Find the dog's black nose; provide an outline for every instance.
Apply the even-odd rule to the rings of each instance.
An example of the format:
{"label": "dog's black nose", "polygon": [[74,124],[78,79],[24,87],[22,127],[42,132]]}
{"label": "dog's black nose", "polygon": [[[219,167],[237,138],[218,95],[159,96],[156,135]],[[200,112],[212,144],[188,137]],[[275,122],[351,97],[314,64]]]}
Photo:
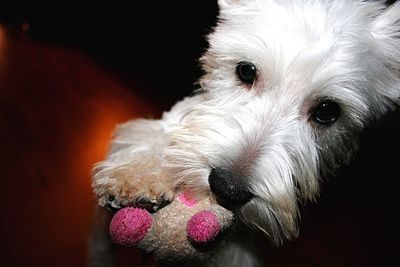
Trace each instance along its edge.
{"label": "dog's black nose", "polygon": [[244,205],[254,196],[249,190],[242,179],[239,178],[233,174],[229,171],[224,170],[220,168],[213,168],[209,176],[209,183],[211,189],[223,204],[230,206]]}

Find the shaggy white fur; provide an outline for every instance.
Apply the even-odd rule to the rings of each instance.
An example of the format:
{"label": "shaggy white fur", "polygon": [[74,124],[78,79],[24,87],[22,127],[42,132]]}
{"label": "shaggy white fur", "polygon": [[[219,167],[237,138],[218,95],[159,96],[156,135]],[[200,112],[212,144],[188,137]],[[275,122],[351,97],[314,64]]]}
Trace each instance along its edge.
{"label": "shaggy white fur", "polygon": [[358,134],[368,124],[399,104],[400,88],[400,2],[388,7],[382,1],[338,0],[219,0],[220,12],[218,25],[208,37],[210,47],[201,59],[205,74],[200,80],[201,89],[194,95],[178,103],[159,120],[135,120],[120,126],[116,132],[106,159],[94,168],[93,187],[101,205],[122,206],[149,202],[154,209],[173,198],[175,189],[180,186],[190,186],[200,194],[212,189],[218,198],[233,210],[240,220],[236,235],[242,235],[245,230],[249,240],[232,238],[220,249],[211,265],[220,266],[258,266],[260,258],[252,245],[252,230],[264,233],[271,240],[278,244],[297,235],[298,203],[315,198],[318,194],[320,178],[334,173],[337,168],[348,161],[356,147]]}

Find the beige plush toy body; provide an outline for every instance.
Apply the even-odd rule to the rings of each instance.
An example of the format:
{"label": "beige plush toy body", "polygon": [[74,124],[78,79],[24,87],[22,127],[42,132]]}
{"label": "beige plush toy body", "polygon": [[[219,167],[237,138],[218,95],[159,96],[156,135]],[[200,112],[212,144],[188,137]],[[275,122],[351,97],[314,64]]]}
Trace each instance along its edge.
{"label": "beige plush toy body", "polygon": [[210,197],[199,200],[194,199],[190,192],[180,192],[176,197],[172,203],[153,214],[142,208],[129,207],[119,210],[114,216],[110,224],[110,234],[113,241],[117,244],[127,246],[137,246],[145,251],[153,254],[160,262],[175,265],[183,265],[188,264],[195,265],[203,262],[211,256],[211,250],[221,238],[220,238],[232,224],[234,219],[233,213],[219,205]]}

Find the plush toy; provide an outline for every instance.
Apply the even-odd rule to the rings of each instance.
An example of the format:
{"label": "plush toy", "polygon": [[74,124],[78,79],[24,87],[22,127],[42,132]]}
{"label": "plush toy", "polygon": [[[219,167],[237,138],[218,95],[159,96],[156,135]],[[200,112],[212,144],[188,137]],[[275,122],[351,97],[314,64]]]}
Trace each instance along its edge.
{"label": "plush toy", "polygon": [[217,244],[225,230],[229,228],[233,222],[234,218],[233,214],[228,210],[219,205],[210,197],[200,200],[194,199],[189,192],[180,192],[172,203],[152,214],[145,209],[132,207],[123,208],[116,213],[112,219],[110,225],[110,235],[114,243],[126,246],[136,246],[150,253],[154,254],[155,258],[164,263],[177,265],[201,263],[209,258],[211,253],[211,248]]}

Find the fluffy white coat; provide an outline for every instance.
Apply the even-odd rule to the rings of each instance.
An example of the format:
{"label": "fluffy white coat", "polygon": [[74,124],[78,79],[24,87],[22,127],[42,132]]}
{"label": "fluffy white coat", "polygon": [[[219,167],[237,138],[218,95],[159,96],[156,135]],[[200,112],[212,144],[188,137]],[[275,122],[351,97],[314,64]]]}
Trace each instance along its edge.
{"label": "fluffy white coat", "polygon": [[[251,245],[253,236],[262,234],[278,244],[297,235],[298,203],[314,199],[319,192],[319,179],[334,172],[338,167],[347,162],[355,149],[359,132],[399,103],[400,89],[400,2],[388,7],[381,1],[339,0],[219,0],[220,12],[218,25],[208,37],[209,47],[201,59],[205,74],[200,80],[201,89],[194,95],[178,103],[159,120],[135,120],[119,126],[106,159],[95,167],[93,185],[101,206],[111,202],[115,207],[148,201],[156,205],[171,199],[177,186],[190,186],[200,193],[209,191],[209,175],[213,168],[228,169],[239,176],[241,181],[253,196],[248,202],[234,209],[239,219],[238,235],[246,232],[249,240],[230,238],[209,265],[222,266],[258,266],[260,257]],[[340,106],[340,116],[332,125],[321,125],[313,120],[313,111],[326,98]],[[257,68],[257,76],[253,84],[245,84],[237,76],[236,68],[240,62],[251,62]]]}

